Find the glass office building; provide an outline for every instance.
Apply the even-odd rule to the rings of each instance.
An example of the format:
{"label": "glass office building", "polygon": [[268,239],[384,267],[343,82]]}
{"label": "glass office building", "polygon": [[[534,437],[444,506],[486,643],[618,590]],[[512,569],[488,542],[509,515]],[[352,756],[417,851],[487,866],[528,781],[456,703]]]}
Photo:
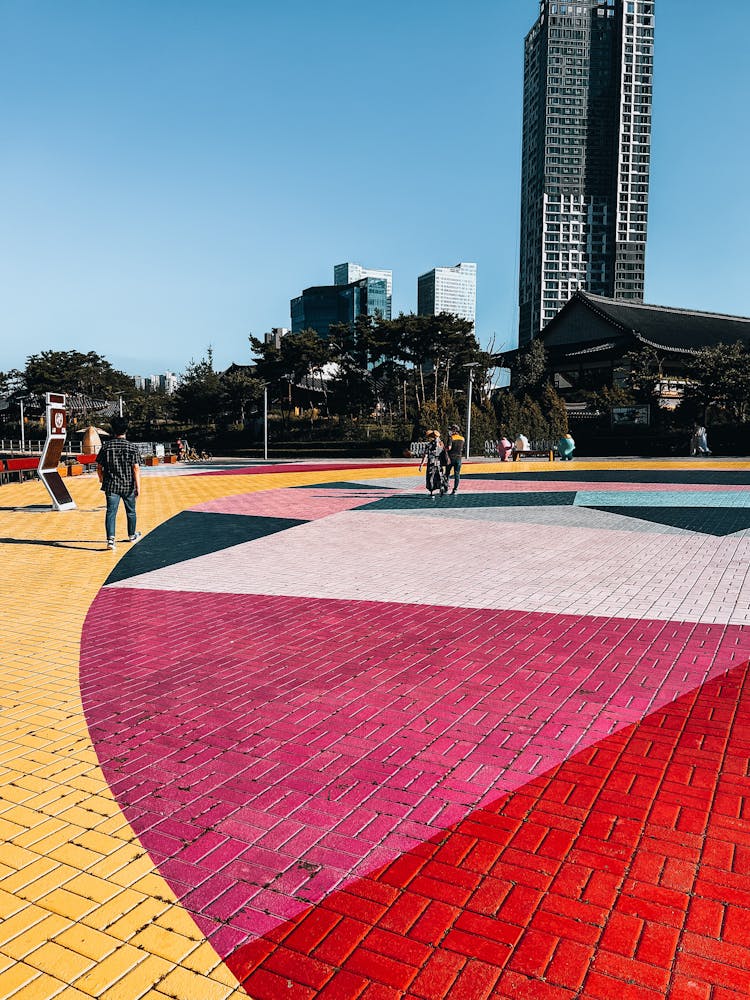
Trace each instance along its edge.
{"label": "glass office building", "polygon": [[417,313],[421,315],[437,315],[443,312],[451,313],[469,321],[474,325],[476,310],[476,278],[477,264],[463,262],[451,267],[437,267],[417,278]]}
{"label": "glass office building", "polygon": [[388,302],[386,279],[367,277],[344,285],[314,286],[303,290],[301,295],[291,300],[291,321],[293,334],[308,328],[315,329],[323,338],[328,336],[330,326],[339,323],[345,323],[352,326],[359,315],[386,317]]}
{"label": "glass office building", "polygon": [[391,305],[392,301],[392,270],[365,268],[355,263],[347,262],[334,266],[334,285],[345,285],[353,283],[365,278],[382,279],[386,281],[386,290],[387,296],[386,309],[383,315],[385,319],[392,319]]}
{"label": "glass office building", "polygon": [[541,0],[539,18],[525,39],[519,299],[519,344],[529,343],[579,288],[611,298],[643,301],[644,288],[650,155],[655,0]]}

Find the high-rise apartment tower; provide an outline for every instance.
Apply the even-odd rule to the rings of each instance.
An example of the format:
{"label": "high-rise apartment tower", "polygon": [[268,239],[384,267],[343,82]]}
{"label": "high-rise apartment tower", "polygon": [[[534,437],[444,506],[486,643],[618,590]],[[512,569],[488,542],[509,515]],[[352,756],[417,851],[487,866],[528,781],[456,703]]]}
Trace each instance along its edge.
{"label": "high-rise apartment tower", "polygon": [[649,181],[655,0],[541,0],[539,18],[525,39],[519,304],[519,344],[527,344],[579,288],[612,298],[643,301]]}
{"label": "high-rise apartment tower", "polygon": [[477,267],[476,263],[462,262],[450,267],[437,267],[419,276],[417,283],[417,313],[421,315],[437,315],[442,312],[451,313],[475,324],[476,300],[476,279]]}

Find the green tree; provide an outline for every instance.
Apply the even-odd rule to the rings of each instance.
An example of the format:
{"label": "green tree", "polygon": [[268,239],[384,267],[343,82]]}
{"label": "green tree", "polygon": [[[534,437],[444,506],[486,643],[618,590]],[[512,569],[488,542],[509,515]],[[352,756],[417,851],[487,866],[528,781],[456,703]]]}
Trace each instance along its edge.
{"label": "green tree", "polygon": [[568,417],[565,402],[555,390],[552,384],[548,382],[541,391],[540,408],[545,418],[547,426],[546,440],[553,440],[558,439],[568,432]]}
{"label": "green tree", "polygon": [[149,439],[157,429],[173,419],[175,406],[173,397],[160,390],[147,392],[138,390],[130,394],[127,400],[127,415],[131,422],[139,426],[140,429]]}
{"label": "green tree", "polygon": [[750,420],[750,353],[745,345],[739,341],[732,345],[719,344],[701,349],[694,358],[690,367],[690,380],[685,390],[683,410],[687,410],[690,405],[703,422],[721,413],[730,422],[741,423]]}
{"label": "green tree", "polygon": [[134,382],[130,376],[114,368],[106,358],[92,351],[85,354],[77,351],[55,351],[49,350],[28,356],[23,374],[24,390],[32,394],[42,394],[49,392],[79,393],[94,398],[113,398],[120,393],[129,394],[134,393]]}
{"label": "green tree", "polygon": [[665,359],[663,353],[649,346],[643,346],[640,350],[629,352],[625,357],[629,369],[624,379],[625,387],[631,390],[638,402],[647,403],[658,406],[660,394],[660,387],[665,378],[664,369]]}
{"label": "green tree", "polygon": [[215,424],[217,419],[227,409],[227,396],[220,375],[214,370],[212,349],[209,345],[206,356],[197,362],[192,361],[181,378],[180,384],[173,397],[176,412],[179,418],[186,423],[194,423],[207,427],[211,424]]}
{"label": "green tree", "polygon": [[371,317],[363,315],[357,318],[353,326],[345,323],[331,325],[328,342],[331,350],[331,359],[336,363],[336,374],[333,380],[333,404],[336,412],[342,415],[360,417],[371,413],[376,409],[377,397],[377,384],[370,367],[374,359],[380,356],[379,345],[375,339],[373,321]]}
{"label": "green tree", "polygon": [[485,442],[498,440],[498,426],[495,412],[489,400],[478,404],[472,404],[471,437],[469,444],[471,455],[483,455]]}
{"label": "green tree", "polygon": [[243,371],[238,370],[225,373],[220,377],[224,392],[225,401],[229,411],[230,418],[244,426],[248,406],[262,398],[264,384],[262,380],[253,377]]}
{"label": "green tree", "polygon": [[16,369],[11,369],[7,372],[0,372],[0,396],[6,396],[23,393],[25,388],[25,380],[24,373]]}
{"label": "green tree", "polygon": [[496,394],[494,399],[498,430],[498,436],[505,436],[512,442],[524,426],[521,413],[521,404],[509,387],[501,390]]}
{"label": "green tree", "polygon": [[328,386],[324,377],[324,369],[333,359],[333,350],[329,342],[323,339],[314,329],[309,328],[296,333],[291,333],[281,338],[279,347],[272,343],[266,343],[254,337],[249,338],[252,351],[255,357],[256,373],[259,380],[268,384],[282,401],[282,417],[285,401],[290,412],[292,403],[292,386],[304,386],[306,380],[317,375],[327,403]]}
{"label": "green tree", "polygon": [[470,322],[448,313],[442,313],[436,316],[408,314],[401,314],[391,321],[381,320],[375,326],[375,340],[381,347],[384,356],[404,365],[409,373],[410,393],[419,411],[430,398],[436,403],[440,393],[464,385],[467,377],[463,366],[468,362],[478,360],[479,348]]}
{"label": "green tree", "polygon": [[519,398],[526,394],[534,395],[541,393],[542,388],[550,381],[551,376],[546,349],[540,339],[533,339],[528,345],[511,354],[508,359],[511,372],[511,385],[513,393]]}

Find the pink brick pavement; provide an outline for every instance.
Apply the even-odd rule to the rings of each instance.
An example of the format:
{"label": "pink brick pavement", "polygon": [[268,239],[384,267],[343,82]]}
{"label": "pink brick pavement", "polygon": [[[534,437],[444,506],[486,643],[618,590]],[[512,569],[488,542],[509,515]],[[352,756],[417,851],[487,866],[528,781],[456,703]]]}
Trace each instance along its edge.
{"label": "pink brick pavement", "polygon": [[89,613],[82,640],[81,687],[87,720],[105,775],[138,836],[199,925],[224,954],[454,824],[479,806],[518,788],[545,771],[750,657],[750,627],[453,608],[379,602],[110,588],[100,593]]}

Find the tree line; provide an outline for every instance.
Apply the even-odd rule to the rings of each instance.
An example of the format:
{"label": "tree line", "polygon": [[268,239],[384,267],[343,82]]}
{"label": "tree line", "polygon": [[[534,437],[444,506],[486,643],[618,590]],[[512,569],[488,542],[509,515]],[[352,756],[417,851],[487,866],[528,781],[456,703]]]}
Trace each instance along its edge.
{"label": "tree line", "polygon": [[[544,345],[537,339],[524,349],[501,353],[480,349],[470,323],[450,314],[423,316],[402,314],[392,320],[360,316],[353,325],[334,324],[325,338],[312,329],[286,335],[277,343],[248,338],[253,360],[222,373],[216,370],[210,346],[204,357],[187,365],[176,393],[140,391],[129,377],[96,352],[46,351],[28,356],[24,369],[0,372],[0,395],[13,398],[59,391],[93,399],[122,400],[126,412],[145,434],[169,424],[211,428],[244,427],[259,411],[265,390],[274,416],[286,434],[307,413],[323,423],[356,436],[358,424],[377,422],[387,428],[383,436],[414,437],[432,427],[465,421],[469,371],[473,371],[472,435],[475,441],[523,432],[532,440],[551,440],[567,430],[567,408],[554,388]],[[750,354],[744,344],[705,347],[689,360],[680,403],[673,412],[659,406],[668,358],[650,346],[628,355],[618,386],[604,385],[580,391],[574,397],[588,402],[591,409],[607,415],[613,406],[651,402],[656,424],[694,420],[742,423],[750,421]],[[511,369],[511,387],[492,392],[492,370],[501,365]]]}

